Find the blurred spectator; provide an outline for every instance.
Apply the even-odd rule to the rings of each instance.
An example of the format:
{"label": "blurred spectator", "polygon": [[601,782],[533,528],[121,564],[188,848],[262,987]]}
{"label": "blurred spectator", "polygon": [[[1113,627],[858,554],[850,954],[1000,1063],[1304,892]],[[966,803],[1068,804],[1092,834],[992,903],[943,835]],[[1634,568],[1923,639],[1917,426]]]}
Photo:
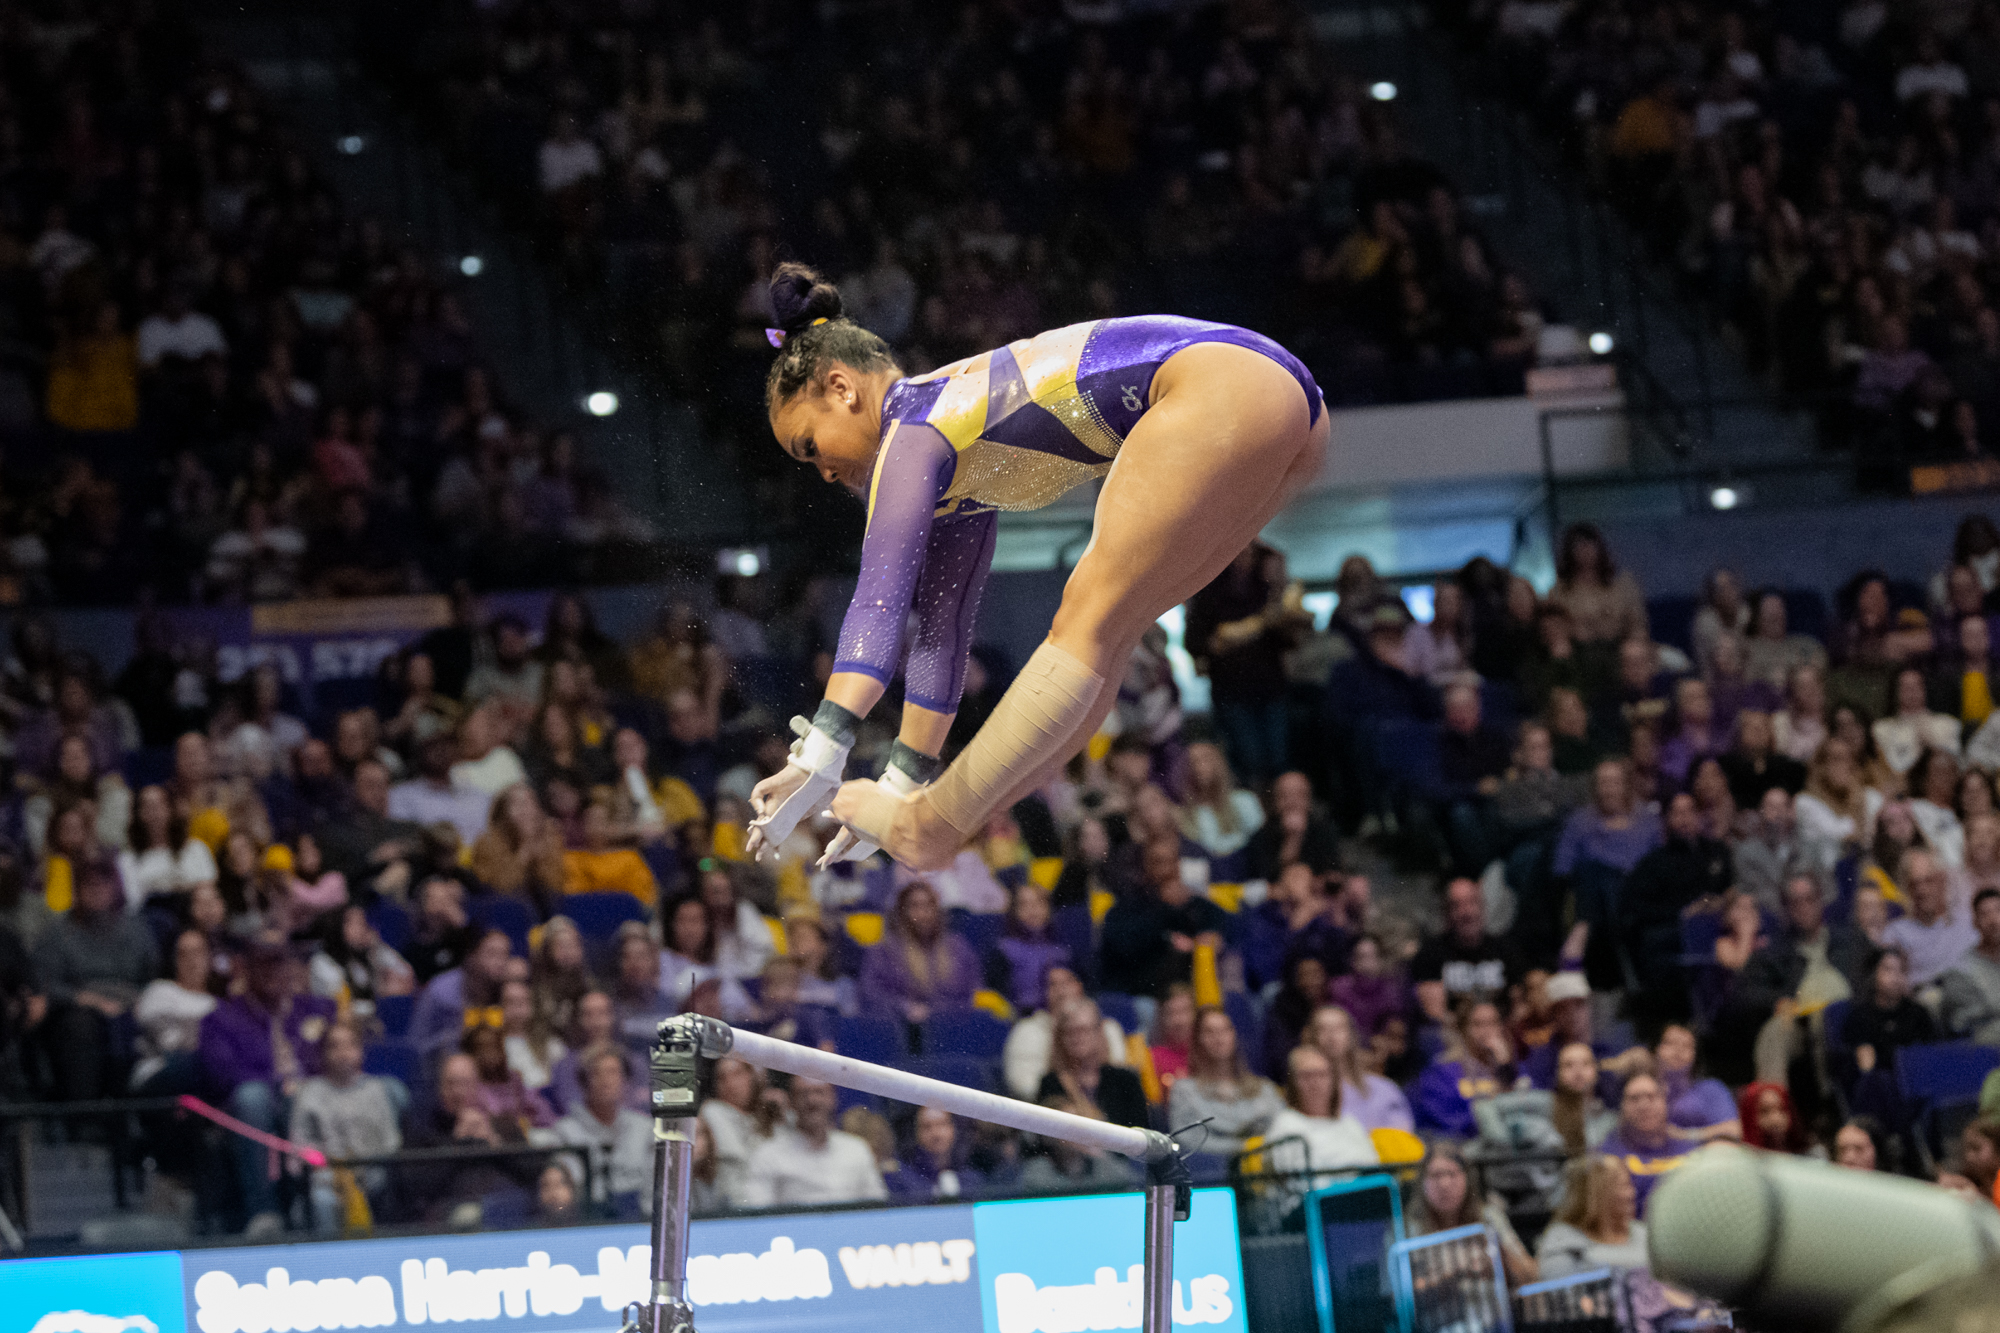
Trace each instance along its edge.
{"label": "blurred spectator", "polygon": [[715,1064],[712,1093],[702,1103],[698,1116],[711,1135],[716,1162],[716,1185],[724,1200],[740,1199],[752,1151],[774,1131],[767,1102],[770,1094],[761,1071],[738,1058],[724,1057]]}
{"label": "blurred spectator", "polygon": [[[199,1053],[207,1085],[235,1118],[270,1134],[288,1129],[296,1099],[306,1079],[320,1072],[320,1043],[336,1011],[331,1001],[298,993],[299,968],[282,937],[266,934],[255,943],[245,960],[245,990],[216,1007],[200,1024]],[[233,1135],[228,1146],[247,1221],[245,1235],[253,1239],[268,1238],[283,1228],[264,1146]]]}
{"label": "blurred spectator", "polygon": [[1263,902],[1240,918],[1241,949],[1246,979],[1252,989],[1260,991],[1281,981],[1295,959],[1309,956],[1319,963],[1325,976],[1336,976],[1347,968],[1352,942],[1348,932],[1341,927],[1335,906],[1322,890],[1320,880],[1306,864],[1299,862],[1286,866],[1271,885]]}
{"label": "blurred spectator", "polygon": [[1824,686],[1824,668],[1815,664],[1793,666],[1786,678],[1787,701],[1785,708],[1772,716],[1777,751],[1802,763],[1811,764],[1830,735],[1830,720]]}
{"label": "blurred spectator", "polygon": [[652,1118],[627,1105],[627,1072],[624,1057],[616,1047],[605,1042],[583,1051],[579,1061],[583,1079],[583,1100],[552,1127],[557,1142],[590,1150],[596,1165],[589,1178],[598,1203],[626,1200],[635,1208],[648,1205],[645,1195],[651,1184],[654,1151]]}
{"label": "blurred spectator", "polygon": [[1446,1044],[1417,1082],[1414,1101],[1418,1127],[1464,1139],[1475,1135],[1477,1127],[1472,1104],[1510,1089],[1515,1080],[1514,1054],[1498,1008],[1488,1000],[1470,998],[1459,1003],[1446,1029]]}
{"label": "blurred spectator", "polygon": [[1590,524],[1574,524],[1564,532],[1559,547],[1556,584],[1549,599],[1568,612],[1577,642],[1584,645],[1613,645],[1634,637],[1647,638],[1649,634],[1643,595],[1631,573],[1617,569],[1600,532]]}
{"label": "blurred spectator", "polygon": [[[544,1096],[558,1112],[566,1113],[581,1105],[583,1098],[582,1053],[617,1039],[619,1032],[617,1011],[611,995],[593,987],[576,1000],[573,1024],[563,1033],[569,1052],[555,1062]],[[626,1050],[627,1076],[625,1088],[626,1106],[650,1114],[649,1079],[645,1067]]]}
{"label": "blurred spectator", "polygon": [[1805,784],[1806,772],[1804,764],[1777,750],[1771,714],[1752,708],[1736,715],[1734,748],[1720,757],[1720,763],[1737,806],[1744,810],[1757,810],[1770,790],[1777,788],[1795,796]]}
{"label": "blurred spectator", "polygon": [[1696,667],[1705,674],[1712,670],[1715,646],[1725,635],[1744,636],[1751,630],[1752,610],[1744,596],[1741,580],[1734,570],[1719,566],[1710,572],[1703,586],[1702,602],[1695,614],[1690,630]]}
{"label": "blurred spectator", "polygon": [[317,996],[344,1001],[350,1013],[363,1018],[373,1015],[377,998],[412,994],[416,987],[415,973],[406,960],[385,944],[363,908],[352,904],[324,921],[322,945],[309,962],[309,990]]}
{"label": "blurred spectator", "polygon": [[1410,975],[1421,1014],[1432,1023],[1448,1023],[1452,1013],[1468,1000],[1502,997],[1522,978],[1524,967],[1510,942],[1487,931],[1485,901],[1478,883],[1463,878],[1450,881],[1445,890],[1446,931],[1427,938],[1410,963]]}
{"label": "blurred spectator", "polygon": [[1667,804],[1664,841],[1640,859],[1624,880],[1616,907],[1626,970],[1633,983],[1628,998],[1638,1011],[1656,1020],[1687,1018],[1689,1002],[1679,962],[1683,914],[1700,901],[1717,898],[1735,884],[1729,847],[1704,833],[1693,795],[1681,793]]}
{"label": "blurred spectator", "polygon": [[1871,733],[1884,762],[1897,775],[1907,775],[1926,749],[1942,750],[1956,757],[1960,750],[1960,724],[1955,717],[1929,711],[1923,671],[1905,667],[1894,676],[1893,713],[1874,722]]}
{"label": "blurred spectator", "polygon": [[1536,1254],[1540,1278],[1551,1281],[1606,1266],[1648,1272],[1650,1260],[1645,1224],[1637,1218],[1644,1207],[1638,1180],[1618,1157],[1587,1156],[1572,1160],[1566,1170],[1563,1203],[1537,1243]]}
{"label": "blurred spectator", "polygon": [[1886,1169],[1887,1154],[1881,1147],[1886,1138],[1871,1117],[1857,1116],[1841,1125],[1834,1136],[1832,1160],[1835,1165],[1854,1170],[1870,1171]]}
{"label": "blurred spectator", "polygon": [[449,823],[457,832],[463,844],[472,847],[486,830],[492,797],[455,782],[455,761],[458,745],[449,734],[441,734],[417,747],[415,776],[390,788],[386,813],[390,819],[425,826]]}
{"label": "blurred spectator", "polygon": [[1261,824],[1248,843],[1248,878],[1275,881],[1281,870],[1295,862],[1305,862],[1317,876],[1337,873],[1341,864],[1338,830],[1316,814],[1311,782],[1303,772],[1291,771],[1278,776],[1272,786],[1270,818]]}
{"label": "blurred spectator", "polygon": [[1811,1139],[1794,1109],[1789,1091],[1780,1083],[1759,1081],[1748,1084],[1739,1095],[1739,1114],[1743,1141],[1747,1146],[1796,1155],[1805,1155]]}
{"label": "blurred spectator", "polygon": [[1902,949],[1909,960],[1911,984],[1919,988],[1928,986],[1958,963],[1978,944],[1978,934],[1973,925],[1970,901],[1936,854],[1924,847],[1913,847],[1903,854],[1896,872],[1897,883],[1908,901],[1908,913],[1889,922],[1884,939]]}
{"label": "blurred spectator", "polygon": [[858,988],[863,1011],[898,1015],[911,1025],[922,1024],[934,1010],[968,1007],[981,978],[978,961],[963,938],[949,929],[934,891],[923,881],[907,884],[897,896],[883,942],[870,949],[863,963]]}
{"label": "blurred spectator", "polygon": [[[382,1156],[396,1152],[403,1146],[397,1106],[408,1090],[391,1093],[388,1080],[362,1073],[363,1040],[351,1022],[336,1021],[328,1025],[319,1044],[321,1073],[303,1080],[292,1103],[286,1135],[292,1142],[316,1149],[335,1159]],[[346,1214],[338,1169],[318,1168],[312,1173],[310,1190],[315,1230],[338,1230],[345,1224]],[[372,1205],[380,1206],[389,1181],[382,1166],[354,1168],[352,1187],[360,1190]]]}
{"label": "blurred spectator", "polygon": [[795,1120],[791,1131],[775,1134],[752,1150],[740,1202],[747,1207],[793,1206],[887,1199],[887,1191],[867,1143],[831,1126],[837,1096],[833,1086],[795,1075],[788,1090]]}
{"label": "blurred spectator", "polygon": [[[1776,590],[1767,590],[1757,594],[1755,614],[1743,646],[1743,671],[1749,679],[1762,681],[1780,689],[1789,689],[1795,671],[1804,666],[1823,673],[1826,665],[1825,647],[1809,635],[1790,633],[1784,596]],[[1809,758],[1809,746],[1807,755],[1792,754],[1793,759]]]}
{"label": "blurred spectator", "polygon": [[40,1029],[58,1100],[89,1100],[109,1095],[120,1082],[113,1031],[160,970],[155,938],[140,919],[125,914],[117,872],[107,861],[91,860],[76,868],[75,905],[44,931],[33,948],[33,974],[40,992],[47,997],[48,1015]]}
{"label": "blurred spectator", "polygon": [[174,936],[171,954],[171,975],[149,981],[132,1008],[132,1018],[139,1032],[136,1046],[139,1059],[131,1072],[130,1087],[139,1095],[162,1096],[197,1092],[201,1077],[197,1055],[201,1022],[218,1004],[207,936],[192,928]]}
{"label": "blurred spectator", "polygon": [[[1135,1170],[1122,1158],[1102,1151],[1073,1144],[1061,1139],[1042,1139],[1043,1151],[1025,1164],[1016,1183],[1023,1194],[1069,1194],[1127,1188],[1137,1180]],[[1043,1106],[1074,1114],[1086,1114],[1086,1110],[1064,1096],[1051,1094],[1040,1101]]]}
{"label": "blurred spectator", "polygon": [[1228,1014],[1221,1007],[1204,1007],[1197,1011],[1187,1073],[1175,1081],[1168,1095],[1168,1122],[1179,1126],[1209,1120],[1209,1133],[1202,1150],[1226,1157],[1242,1152],[1245,1139],[1262,1134],[1285,1104],[1276,1086],[1250,1072],[1239,1046],[1239,1036]]}
{"label": "blurred spectator", "polygon": [[1253,542],[1210,584],[1188,601],[1185,637],[1202,672],[1210,677],[1213,706],[1233,765],[1251,785],[1259,785],[1286,769],[1290,748],[1284,658],[1311,620],[1298,601],[1304,588],[1283,578],[1283,557],[1260,542]]}
{"label": "blurred spectator", "polygon": [[1631,770],[1623,760],[1605,760],[1593,770],[1593,803],[1575,811],[1565,824],[1550,865],[1553,876],[1570,881],[1575,898],[1575,917],[1584,928],[1585,970],[1595,988],[1620,989],[1625,981],[1616,963],[1615,926],[1611,907],[1621,882],[1648,852],[1661,844],[1665,832],[1658,813],[1636,801]]}
{"label": "blurred spectator", "polygon": [[512,1068],[508,1060],[502,1020],[489,1011],[467,1027],[458,1048],[473,1059],[481,1080],[477,1101],[495,1125],[514,1125],[524,1139],[533,1130],[548,1128],[557,1118],[546,1101],[526,1085],[521,1075]]}
{"label": "blurred spectator", "polygon": [[1095,1003],[1080,996],[1052,1009],[1047,1072],[1042,1075],[1036,1089],[1037,1099],[1062,1094],[1086,1114],[1118,1124],[1141,1126],[1148,1124],[1146,1097],[1138,1075],[1124,1067],[1122,1035],[1116,1024],[1102,1016]]}
{"label": "blurred spectator", "polygon": [[1493,823],[1491,799],[1497,792],[1510,760],[1507,738],[1483,721],[1480,694],[1475,686],[1460,682],[1443,691],[1443,723],[1439,741],[1440,772],[1446,794],[1446,832],[1454,864],[1465,874],[1478,874],[1497,854],[1497,838]]}
{"label": "blurred spectator", "polygon": [[417,908],[409,942],[403,950],[420,986],[459,966],[482,940],[484,933],[467,915],[463,885],[451,878],[436,876],[422,881],[417,894]]}
{"label": "blurred spectator", "polygon": [[1460,1148],[1445,1140],[1430,1150],[1409,1202],[1407,1228],[1411,1237],[1432,1235],[1470,1225],[1485,1225],[1492,1229],[1501,1247],[1502,1261],[1511,1285],[1534,1281],[1538,1275],[1536,1260],[1529,1254],[1509,1220],[1505,1206],[1496,1196],[1481,1197],[1473,1188],[1471,1170]]}
{"label": "blurred spectator", "polygon": [[1191,1051],[1197,1008],[1191,987],[1177,984],[1170,988],[1159,1004],[1149,1039],[1149,1052],[1162,1099],[1171,1091],[1172,1084],[1186,1074]]}
{"label": "blurred spectator", "polygon": [[526,783],[510,786],[493,798],[483,831],[472,844],[470,869],[483,885],[495,892],[526,901],[545,909],[563,893],[567,873],[565,855],[559,834],[543,810],[533,788]]}
{"label": "blurred spectator", "polygon": [[1782,787],[1768,788],[1755,810],[1739,821],[1739,835],[1729,843],[1736,884],[1758,904],[1760,911],[1776,914],[1783,910],[1782,899],[1783,886],[1796,875],[1811,873],[1819,869],[1798,836],[1792,801]]}
{"label": "blurred spectator", "polygon": [[967,1163],[968,1148],[961,1141],[955,1116],[938,1107],[922,1107],[916,1113],[910,1150],[900,1156],[900,1169],[886,1179],[886,1186],[893,1200],[915,1202],[976,1196],[985,1184],[982,1175]]}
{"label": "blurred spectator", "polygon": [[1409,1007],[1410,996],[1399,970],[1389,962],[1383,942],[1374,935],[1364,934],[1355,939],[1348,955],[1348,971],[1332,979],[1326,996],[1348,1014],[1364,1039],[1371,1039],[1392,1018],[1401,1019]]}
{"label": "blurred spectator", "polygon": [[1391,1128],[1409,1132],[1415,1128],[1411,1107],[1401,1088],[1371,1067],[1369,1047],[1358,1037],[1355,1022],[1343,1008],[1329,1005],[1316,1010],[1303,1035],[1303,1043],[1316,1049],[1330,1061],[1341,1078],[1341,1107],[1369,1130]]}
{"label": "blurred spectator", "polygon": [[1660,1080],[1650,1073],[1638,1073],[1627,1079],[1621,1097],[1619,1123],[1598,1147],[1601,1153],[1617,1162],[1631,1179],[1635,1193],[1634,1212],[1643,1214],[1647,1197],[1660,1176],[1684,1164],[1700,1140],[1684,1136],[1670,1123],[1667,1098]]}
{"label": "blurred spectator", "polygon": [[1976,894],[1973,903],[1973,921],[1979,937],[1976,946],[1939,977],[1942,999],[1939,1015],[1943,1029],[1953,1036],[1987,1045],[2000,1044],[2000,889],[1987,888]]}
{"label": "blurred spectator", "polygon": [[1195,896],[1183,879],[1179,841],[1170,835],[1149,840],[1142,849],[1143,887],[1114,903],[1101,925],[1100,974],[1104,989],[1157,998],[1176,982],[1191,982],[1197,947],[1220,951],[1229,916],[1208,899]]}
{"label": "blurred spectator", "polygon": [[582,819],[583,846],[563,853],[563,891],[570,894],[615,891],[627,893],[649,908],[654,907],[659,890],[652,870],[633,848],[612,845],[613,814],[609,801],[596,798],[584,809]]}
{"label": "blurred spectator", "polygon": [[1048,894],[1038,885],[1028,881],[1014,888],[1002,934],[988,950],[982,966],[985,987],[1000,992],[1019,1013],[1031,1013],[1045,1006],[1044,977],[1052,968],[1074,969],[1069,947],[1052,933]]}
{"label": "blurred spectator", "polygon": [[[504,740],[506,725],[501,702],[472,708],[466,716],[459,733],[459,760],[450,766],[449,781],[454,789],[467,790],[490,800],[510,787],[526,781],[528,776],[519,756]],[[482,806],[477,816],[483,828],[487,810]],[[468,699],[477,678],[468,685]]]}
{"label": "blurred spectator", "polygon": [[1264,1134],[1268,1143],[1295,1137],[1305,1141],[1308,1166],[1313,1169],[1334,1169],[1378,1165],[1379,1156],[1364,1125],[1342,1110],[1340,1080],[1330,1061],[1313,1046],[1298,1046],[1286,1059],[1285,1108],[1274,1115]]}
{"label": "blurred spectator", "polygon": [[456,1047],[467,1024],[467,1015],[499,1007],[501,987],[513,956],[511,939],[503,930],[489,928],[479,933],[476,944],[460,964],[434,976],[424,986],[412,1013],[408,1039],[425,1055]]}
{"label": "blurred spectator", "polygon": [[1211,864],[1211,879],[1230,883],[1242,879],[1249,860],[1243,849],[1264,823],[1264,809],[1253,794],[1235,785],[1235,779],[1219,747],[1205,743],[1188,746],[1187,798],[1183,808],[1182,832],[1205,852]]}

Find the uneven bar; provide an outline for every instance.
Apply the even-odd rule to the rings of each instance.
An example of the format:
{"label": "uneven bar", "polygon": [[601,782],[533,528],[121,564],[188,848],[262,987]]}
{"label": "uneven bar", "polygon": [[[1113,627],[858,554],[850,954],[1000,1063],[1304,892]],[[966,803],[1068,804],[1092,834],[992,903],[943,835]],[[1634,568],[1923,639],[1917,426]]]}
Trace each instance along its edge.
{"label": "uneven bar", "polygon": [[733,1054],[754,1065],[923,1106],[936,1106],[955,1114],[1123,1155],[1142,1161],[1158,1161],[1173,1154],[1173,1141],[1158,1132],[1108,1123],[878,1065],[733,1028]]}

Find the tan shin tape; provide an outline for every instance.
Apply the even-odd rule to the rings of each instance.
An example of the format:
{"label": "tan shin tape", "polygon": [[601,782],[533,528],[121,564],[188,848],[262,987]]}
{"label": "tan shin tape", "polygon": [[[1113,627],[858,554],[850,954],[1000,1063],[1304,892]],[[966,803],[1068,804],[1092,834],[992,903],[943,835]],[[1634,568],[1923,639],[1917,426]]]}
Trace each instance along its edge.
{"label": "tan shin tape", "polygon": [[955,829],[968,836],[980,827],[996,804],[1034,772],[1054,759],[1089,715],[1105,681],[1065,651],[1046,641],[1034,652],[978,734],[929,791],[934,810]]}

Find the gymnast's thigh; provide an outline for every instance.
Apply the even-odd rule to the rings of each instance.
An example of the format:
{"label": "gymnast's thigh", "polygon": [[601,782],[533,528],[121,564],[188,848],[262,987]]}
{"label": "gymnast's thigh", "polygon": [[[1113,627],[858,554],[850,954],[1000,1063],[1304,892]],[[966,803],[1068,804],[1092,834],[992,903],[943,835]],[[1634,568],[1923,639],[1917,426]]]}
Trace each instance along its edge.
{"label": "gymnast's thigh", "polygon": [[1091,542],[1070,577],[1051,637],[1071,652],[1091,646],[1106,656],[1121,642],[1134,641],[1148,623],[1210,581],[1316,469],[1326,441],[1326,416],[1313,425],[1302,388],[1283,367],[1259,353],[1229,344],[1203,343],[1183,350],[1161,367],[1168,386],[1132,429],[1099,495]]}

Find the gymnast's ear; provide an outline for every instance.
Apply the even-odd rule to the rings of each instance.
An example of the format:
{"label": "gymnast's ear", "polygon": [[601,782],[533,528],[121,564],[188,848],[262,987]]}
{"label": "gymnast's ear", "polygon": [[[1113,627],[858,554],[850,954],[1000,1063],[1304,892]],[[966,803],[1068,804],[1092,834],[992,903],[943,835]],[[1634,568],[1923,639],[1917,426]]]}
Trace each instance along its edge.
{"label": "gymnast's ear", "polygon": [[824,391],[822,395],[827,401],[829,407],[836,410],[859,411],[863,401],[859,373],[843,362],[836,361],[830,364],[824,372]]}

